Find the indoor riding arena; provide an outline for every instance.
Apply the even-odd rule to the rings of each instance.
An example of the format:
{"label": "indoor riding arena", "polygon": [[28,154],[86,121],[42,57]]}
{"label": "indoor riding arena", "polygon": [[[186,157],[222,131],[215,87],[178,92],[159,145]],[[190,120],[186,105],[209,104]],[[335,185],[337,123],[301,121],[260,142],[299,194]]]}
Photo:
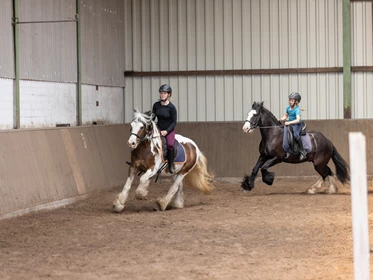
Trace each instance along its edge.
{"label": "indoor riding arena", "polygon": [[[373,2],[344,0],[260,0],[1,0],[0,8],[0,279],[344,279],[368,279],[373,272],[371,259],[373,223],[373,141]],[[147,113],[160,98],[159,88],[165,83],[172,88],[171,102],[177,109],[176,133],[181,135],[179,144],[194,143],[198,159],[205,155],[213,189],[208,195],[200,192],[196,186],[177,181],[184,175],[179,162],[175,162],[176,172],[170,176],[168,167],[148,180],[145,162],[157,162],[158,129],[148,130],[148,123],[140,123],[144,129],[134,132],[134,109]],[[252,171],[270,146],[262,147],[260,143],[267,140],[265,129],[283,129],[283,125],[266,127],[258,113],[250,112],[259,101],[276,121],[283,116],[292,91],[302,96],[299,105],[308,135],[320,132],[327,138],[334,155],[328,163],[333,175],[325,174],[325,180],[318,174],[313,155],[321,147],[315,139],[304,163],[288,164],[282,158],[266,169],[265,162],[253,176]],[[362,250],[367,272],[358,269],[356,246],[362,237],[355,237],[354,191],[363,187],[367,202],[362,201],[359,210],[367,208],[367,244]],[[356,184],[352,158],[361,150],[366,151],[358,162],[361,186]],[[335,161],[346,162],[349,180],[343,184]],[[134,160],[140,145],[155,148],[137,164]],[[350,132],[361,132],[365,137],[363,144],[351,145]],[[177,192],[164,211],[160,202],[172,192],[173,186]],[[242,183],[246,175],[252,179],[252,190],[244,190]],[[189,174],[199,177],[200,162],[196,160]],[[130,136],[135,136],[137,148],[130,147]],[[244,133],[244,125],[249,126],[252,133]],[[275,180],[268,184],[268,173]],[[128,197],[122,193],[130,187]],[[118,211],[118,200],[124,208]]]}

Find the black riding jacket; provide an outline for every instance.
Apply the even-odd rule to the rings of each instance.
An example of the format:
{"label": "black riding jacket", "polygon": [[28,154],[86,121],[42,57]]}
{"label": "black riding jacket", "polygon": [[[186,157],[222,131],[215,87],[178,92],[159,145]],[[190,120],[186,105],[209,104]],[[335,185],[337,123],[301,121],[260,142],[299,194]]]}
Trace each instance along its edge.
{"label": "black riding jacket", "polygon": [[176,125],[177,121],[177,113],[176,108],[171,102],[167,105],[165,105],[165,106],[161,104],[161,100],[153,104],[153,112],[157,118],[158,120],[157,125],[160,130],[166,130],[167,132],[168,133],[172,131]]}

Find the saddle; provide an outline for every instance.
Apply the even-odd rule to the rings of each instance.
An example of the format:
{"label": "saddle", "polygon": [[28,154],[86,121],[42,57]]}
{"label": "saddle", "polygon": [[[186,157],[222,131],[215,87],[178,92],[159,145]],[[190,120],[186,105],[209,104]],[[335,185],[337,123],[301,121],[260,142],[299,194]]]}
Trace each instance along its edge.
{"label": "saddle", "polygon": [[[184,163],[186,159],[184,147],[175,139],[174,146],[174,163]],[[162,140],[161,146],[162,156],[162,160],[163,162],[167,162],[168,160],[168,152],[166,138],[163,136],[161,136],[161,142]]]}
{"label": "saddle", "polygon": [[[293,135],[293,130],[291,126],[288,126],[288,131],[287,129],[288,135],[287,134],[288,143],[289,147],[296,153],[299,153],[299,146]],[[307,134],[306,128],[307,126],[305,122],[301,122],[302,128],[300,136],[306,136]]]}
{"label": "saddle", "polygon": [[[168,157],[168,153],[167,144],[166,138],[163,136],[161,136],[162,146],[161,146],[163,158],[163,161],[167,161]],[[177,156],[178,148],[177,150],[178,145],[180,145],[178,141],[175,138],[174,146],[173,151],[174,149],[174,160]]]}

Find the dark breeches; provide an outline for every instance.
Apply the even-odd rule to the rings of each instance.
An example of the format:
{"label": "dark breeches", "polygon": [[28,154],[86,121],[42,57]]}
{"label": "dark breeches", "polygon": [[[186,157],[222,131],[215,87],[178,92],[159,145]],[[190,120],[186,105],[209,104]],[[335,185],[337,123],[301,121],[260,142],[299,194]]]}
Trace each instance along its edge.
{"label": "dark breeches", "polygon": [[172,150],[174,148],[175,136],[175,131],[173,130],[166,135],[167,148],[168,150]]}

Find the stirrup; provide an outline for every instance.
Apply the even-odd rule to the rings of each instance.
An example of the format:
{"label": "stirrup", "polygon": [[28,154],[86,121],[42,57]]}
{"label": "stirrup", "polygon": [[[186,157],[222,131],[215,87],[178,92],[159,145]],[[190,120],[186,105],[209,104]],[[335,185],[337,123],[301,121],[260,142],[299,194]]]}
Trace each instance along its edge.
{"label": "stirrup", "polygon": [[300,160],[303,160],[307,158],[307,155],[305,151],[301,151],[303,152],[300,152]]}
{"label": "stirrup", "polygon": [[288,152],[285,153],[285,158],[283,159],[288,159],[290,157],[290,153]]}

